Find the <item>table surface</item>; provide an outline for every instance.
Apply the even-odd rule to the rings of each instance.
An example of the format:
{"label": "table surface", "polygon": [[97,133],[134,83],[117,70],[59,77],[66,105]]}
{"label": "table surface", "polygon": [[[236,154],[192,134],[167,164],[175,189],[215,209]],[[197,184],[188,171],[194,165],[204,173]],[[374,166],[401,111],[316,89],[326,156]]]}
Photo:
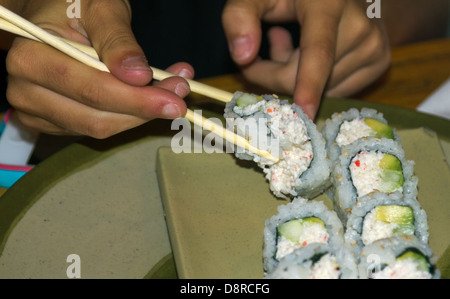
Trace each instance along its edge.
{"label": "table surface", "polygon": [[[379,78],[376,82],[361,92],[351,97],[353,98],[366,101],[392,105],[411,109],[415,109],[434,91],[450,77],[450,39],[443,39],[433,40],[392,48],[392,62],[390,67],[384,75]],[[199,80],[204,83],[225,90],[232,92],[239,90],[251,90],[257,93],[260,89],[248,83],[239,74],[230,74]],[[5,189],[0,189],[0,197],[5,191]],[[195,99],[201,97],[197,95],[191,95]]]}

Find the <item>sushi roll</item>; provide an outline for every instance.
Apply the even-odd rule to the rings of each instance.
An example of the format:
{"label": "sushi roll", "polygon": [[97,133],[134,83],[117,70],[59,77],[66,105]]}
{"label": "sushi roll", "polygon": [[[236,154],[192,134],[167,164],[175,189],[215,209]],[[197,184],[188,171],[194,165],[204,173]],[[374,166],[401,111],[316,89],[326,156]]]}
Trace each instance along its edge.
{"label": "sushi roll", "polygon": [[359,110],[352,108],[347,111],[339,113],[334,113],[331,118],[327,119],[324,128],[322,129],[322,133],[326,141],[326,146],[329,158],[333,162],[337,160],[341,152],[341,148],[346,145],[350,144],[359,139],[365,137],[387,138],[401,142],[400,138],[397,134],[395,129],[390,126],[382,114],[373,109],[367,108],[363,108]]}
{"label": "sushi roll", "polygon": [[429,236],[427,218],[426,212],[421,208],[419,203],[415,199],[405,200],[403,196],[399,193],[384,194],[380,192],[376,192],[370,195],[365,196],[356,203],[354,207],[347,223],[344,238],[346,242],[352,249],[356,257],[358,257],[362,248],[380,239],[388,238],[399,235],[414,236],[424,243],[428,243]]}
{"label": "sushi roll", "polygon": [[354,279],[358,278],[357,264],[353,256],[347,248],[343,246],[333,246],[329,244],[314,243],[306,247],[298,249],[281,259],[279,263],[272,272],[265,276],[266,279]]}
{"label": "sushi roll", "polygon": [[232,101],[227,103],[224,115],[226,119],[227,128],[246,138],[252,145],[269,152],[275,157],[279,158],[279,162],[275,163],[265,158],[261,157],[237,147],[234,148],[235,156],[240,159],[253,160],[262,169],[269,184],[271,192],[277,197],[290,199],[299,196],[306,197],[311,199],[321,194],[329,184],[330,172],[330,162],[326,155],[325,141],[315,125],[308,117],[299,106],[280,100],[277,96],[271,95],[256,96],[256,95],[237,92]]}
{"label": "sushi roll", "polygon": [[361,253],[361,261],[358,266],[359,276],[362,279],[440,279],[440,272],[436,267],[436,258],[428,244],[422,242],[413,236],[398,236],[393,238],[381,239],[365,247]]}
{"label": "sushi roll", "polygon": [[354,205],[358,199],[373,192],[379,192],[388,193],[399,192],[406,198],[417,198],[417,188],[418,180],[414,173],[414,162],[406,160],[404,151],[400,144],[390,139],[381,139],[369,137],[364,137],[342,148],[342,152],[333,169],[331,179],[333,186],[333,192],[331,196],[336,210],[343,223],[347,223],[348,217]]}
{"label": "sushi roll", "polygon": [[343,233],[343,227],[341,222],[334,211],[329,209],[321,201],[310,201],[300,197],[287,204],[279,206],[277,214],[266,220],[264,231],[263,257],[264,263],[264,271],[267,273],[271,272],[281,259],[299,248],[305,247],[315,243],[331,244],[334,246],[341,246],[344,244]]}

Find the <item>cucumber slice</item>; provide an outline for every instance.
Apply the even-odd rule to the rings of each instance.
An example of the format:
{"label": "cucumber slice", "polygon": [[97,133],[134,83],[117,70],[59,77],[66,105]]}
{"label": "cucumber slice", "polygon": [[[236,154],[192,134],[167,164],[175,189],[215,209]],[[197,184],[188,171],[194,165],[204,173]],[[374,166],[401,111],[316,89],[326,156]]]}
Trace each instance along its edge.
{"label": "cucumber slice", "polygon": [[430,266],[428,262],[426,257],[420,253],[414,250],[407,250],[407,251],[398,257],[397,256],[397,260],[399,260],[412,259],[417,265],[417,269],[421,271],[429,272],[430,270]]}
{"label": "cucumber slice", "polygon": [[258,103],[260,101],[264,99],[262,97],[251,94],[247,94],[245,93],[241,95],[236,101],[237,106],[241,107],[241,108]]}
{"label": "cucumber slice", "polygon": [[384,154],[384,156],[380,162],[380,164],[378,165],[384,169],[402,172],[402,166],[400,160],[396,157],[392,155],[388,154]]}
{"label": "cucumber slice", "polygon": [[386,205],[380,206],[375,207],[376,219],[388,223],[395,223],[401,226],[414,226],[414,214],[411,208],[407,206],[391,205]]}
{"label": "cucumber slice", "polygon": [[325,226],[324,222],[320,219],[316,217],[309,217],[301,219],[304,224],[305,225],[312,224],[316,223],[321,225],[322,227],[326,227]]}
{"label": "cucumber slice", "polygon": [[278,235],[283,236],[287,239],[294,243],[298,243],[302,234],[303,234],[304,230],[307,226],[315,224],[319,224],[325,228],[324,222],[320,219],[315,217],[305,217],[307,218],[297,219],[291,220],[279,225],[277,229]]}
{"label": "cucumber slice", "polygon": [[298,243],[301,235],[303,231],[303,224],[301,220],[299,219],[295,219],[297,220],[291,220],[282,224],[278,226],[277,230],[279,235],[284,237],[292,242],[297,243]]}
{"label": "cucumber slice", "polygon": [[389,192],[393,191],[400,187],[402,187],[404,183],[404,179],[402,167],[400,160],[394,156],[389,154],[385,154],[381,161],[379,165],[383,170],[381,177],[382,182],[384,187],[382,191]]}
{"label": "cucumber slice", "polygon": [[363,121],[376,133],[375,137],[394,139],[394,133],[392,128],[386,124],[374,119],[368,118],[367,118]]}
{"label": "cucumber slice", "polygon": [[394,235],[414,235],[415,230],[415,226],[411,224],[412,225],[400,225],[395,229],[393,231]]}

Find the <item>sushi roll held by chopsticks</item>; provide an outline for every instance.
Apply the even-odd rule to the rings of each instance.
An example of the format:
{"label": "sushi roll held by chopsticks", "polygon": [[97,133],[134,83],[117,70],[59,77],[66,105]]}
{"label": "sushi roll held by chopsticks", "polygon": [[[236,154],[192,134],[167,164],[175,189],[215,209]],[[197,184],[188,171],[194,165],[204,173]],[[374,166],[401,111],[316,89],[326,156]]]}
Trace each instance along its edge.
{"label": "sushi roll held by chopsticks", "polygon": [[240,151],[236,148],[235,154],[238,159],[253,160],[262,169],[270,185],[270,189],[277,198],[292,198],[299,196],[311,199],[321,194],[329,184],[330,170],[330,162],[327,157],[325,146],[325,141],[315,125],[298,105],[292,104],[273,95],[267,95],[259,96],[240,92],[236,92],[233,99],[226,104],[224,115],[226,119],[228,128],[248,140],[262,150],[269,152],[275,157],[279,158],[277,164],[247,151]]}

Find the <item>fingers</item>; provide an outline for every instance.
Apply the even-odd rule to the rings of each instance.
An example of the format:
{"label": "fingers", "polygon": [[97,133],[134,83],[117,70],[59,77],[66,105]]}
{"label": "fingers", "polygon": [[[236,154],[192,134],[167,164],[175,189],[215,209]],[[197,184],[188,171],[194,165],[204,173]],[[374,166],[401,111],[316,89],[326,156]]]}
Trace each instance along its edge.
{"label": "fingers", "polygon": [[[26,125],[47,133],[54,134],[68,134],[85,135],[101,139],[108,137],[140,125],[155,117],[149,116],[145,117],[97,109],[91,106],[84,105],[78,102],[47,89],[24,80],[12,78],[12,83],[8,86],[7,95],[9,101],[21,114],[20,120]],[[156,102],[149,105],[155,105],[151,109],[157,115],[175,114],[179,116],[186,114],[184,105],[184,112],[179,105],[168,104],[161,106]],[[165,89],[173,89],[174,81],[169,79],[158,83],[158,88]],[[179,92],[187,93],[189,89],[184,89]]]}
{"label": "fingers", "polygon": [[193,79],[195,74],[195,72],[193,68],[190,64],[182,62],[178,63],[176,63],[170,66],[165,70],[168,72],[174,74],[186,79]]}
{"label": "fingers", "polygon": [[[60,14],[62,6],[61,1],[53,2],[47,6],[29,5],[28,12],[36,22],[46,29],[67,38],[75,36],[86,44],[88,38],[112,73],[102,72],[87,66],[46,45],[25,39],[17,38],[10,50],[6,61],[9,75],[7,94],[8,100],[20,115],[21,120],[28,125],[53,134],[80,134],[100,138],[105,138],[139,125],[154,118],[176,118],[184,116],[186,112],[186,105],[183,99],[190,91],[188,84],[182,77],[193,78],[194,72],[193,67],[186,63],[179,63],[169,67],[168,71],[181,77],[173,77],[148,85],[152,78],[152,73],[139,46],[135,40],[130,28],[130,14],[125,1],[119,0],[100,0],[96,1],[83,1],[82,19],[78,22],[68,21],[64,14]],[[50,13],[48,18],[43,18],[47,9]]]}
{"label": "fingers", "polygon": [[[162,117],[166,118],[178,117],[182,115],[161,115],[161,107],[167,103],[182,105],[179,109],[182,113],[184,103],[181,98],[186,96],[186,81],[180,78],[169,78],[167,83],[158,83],[165,88],[153,86],[138,87],[129,85],[121,81],[111,74],[99,71],[72,60],[52,48],[36,43],[28,43],[15,46],[8,57],[8,65],[14,65],[8,69],[10,76],[22,78],[86,105],[101,110],[130,114],[147,118]],[[181,88],[176,91],[179,83]],[[29,53],[34,53],[32,59]],[[52,57],[51,61],[48,57]]]}
{"label": "fingers", "polygon": [[361,44],[352,52],[341,59],[336,64],[333,70],[332,75],[327,85],[326,92],[326,96],[339,97],[345,97],[356,93],[372,83],[388,69],[391,59],[391,55],[389,47],[387,44],[382,45],[377,38],[368,38],[365,42]]}
{"label": "fingers", "polygon": [[[352,35],[348,34],[341,34],[342,38],[339,39],[335,65],[332,72],[330,79],[327,85],[327,95],[335,97],[344,97],[356,93],[371,83],[383,73],[389,66],[391,59],[391,54],[387,34],[385,29],[383,23],[377,20],[371,20],[360,13],[358,30],[354,30]],[[347,24],[347,19],[344,14],[342,28],[355,25],[355,21],[351,24]],[[357,12],[353,12],[354,17]],[[358,18],[352,17],[355,20]]]}
{"label": "fingers", "polygon": [[269,30],[268,35],[270,46],[270,56],[272,60],[278,62],[282,63],[286,63],[290,58],[294,50],[292,38],[289,32],[285,29],[281,27],[274,27]]}
{"label": "fingers", "polygon": [[[62,134],[72,133],[86,135],[98,138],[104,138],[141,124],[146,121],[156,118],[175,118],[184,116],[186,112],[186,103],[182,100],[190,91],[187,82],[180,77],[172,77],[150,86],[138,87],[129,85],[116,78],[112,74],[101,72],[86,66],[43,44],[24,40],[16,40],[8,55],[7,62],[7,67],[9,75],[7,97],[12,106],[27,115],[35,117],[21,117],[28,120],[28,125],[33,124],[39,129],[52,133],[58,132]],[[184,75],[189,78],[193,76],[193,70],[191,66],[185,63],[180,63],[168,68],[171,73]],[[42,119],[38,123],[35,119]]]}
{"label": "fingers", "polygon": [[338,29],[342,12],[342,1],[331,1],[309,2],[308,6],[299,8],[299,20],[302,25],[302,33],[300,44],[300,57],[294,94],[294,99],[295,103],[302,107],[307,115],[312,119],[314,119],[319,107],[323,92],[332,70],[334,64]]}
{"label": "fingers", "polygon": [[142,49],[137,42],[131,28],[131,17],[129,9],[125,1],[98,0],[96,1],[90,1],[85,5],[83,15],[83,25],[86,32],[92,45],[96,50],[101,60],[103,61],[114,76],[128,84],[136,86],[145,86],[152,80],[152,73],[145,55]]}
{"label": "fingers", "polygon": [[[244,67],[244,72],[251,80],[267,87],[276,87],[280,90],[293,92],[295,102],[304,108],[305,112],[312,118],[314,118],[319,106],[323,92],[334,65],[338,30],[345,1],[339,0],[315,1],[235,1],[229,1],[223,15],[223,21],[233,58],[239,64]],[[292,49],[292,42],[286,32],[278,28],[273,29],[269,34],[269,39],[271,43],[271,61],[258,61],[257,56],[261,36],[260,19],[275,21],[283,21],[295,19],[301,24],[302,32],[300,47],[300,54]]]}
{"label": "fingers", "polygon": [[232,0],[227,2],[222,15],[222,20],[223,26],[229,45],[230,52],[233,59],[238,65],[246,65],[253,61],[257,56],[261,42],[261,26],[262,8],[267,1],[252,1]]}
{"label": "fingers", "polygon": [[289,94],[293,94],[294,86],[295,86],[298,67],[299,54],[299,50],[294,50],[286,63],[269,60],[259,60],[242,69],[242,71],[246,78],[251,81],[266,88],[280,93]]}
{"label": "fingers", "polygon": [[40,130],[44,132],[55,134],[68,134],[72,135],[77,134],[89,136],[96,138],[103,139],[125,130],[144,123],[146,120],[137,117],[102,111],[81,104],[37,85],[30,84],[25,81],[20,82],[16,82],[8,87],[7,96],[12,105],[19,111],[21,121],[26,125]]}

